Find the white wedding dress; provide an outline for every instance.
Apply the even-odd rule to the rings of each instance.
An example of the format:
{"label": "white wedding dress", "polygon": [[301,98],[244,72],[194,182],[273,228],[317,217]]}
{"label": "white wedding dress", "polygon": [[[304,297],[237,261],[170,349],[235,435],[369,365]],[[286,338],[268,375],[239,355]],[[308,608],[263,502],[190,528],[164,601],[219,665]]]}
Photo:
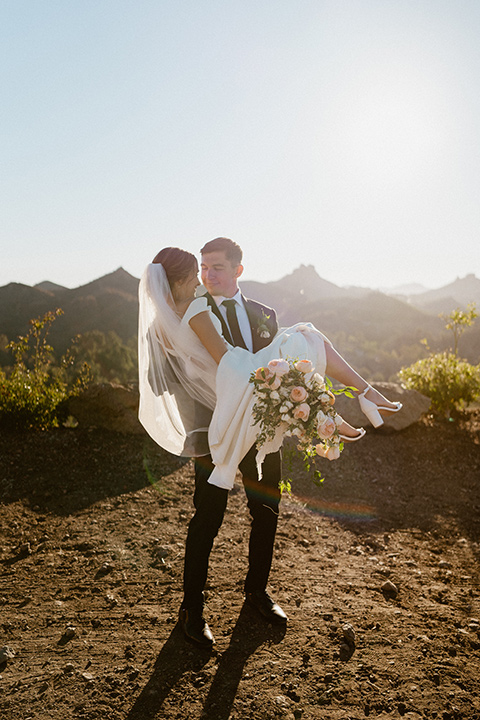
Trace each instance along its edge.
{"label": "white wedding dress", "polygon": [[[309,359],[319,374],[324,375],[326,365],[325,342],[329,343],[328,339],[310,324],[300,323],[291,327],[279,330],[272,342],[266,347],[254,354],[242,348],[229,346],[228,352],[223,356],[218,367],[214,381],[217,400],[208,432],[209,446],[215,468],[209,480],[211,484],[228,489],[233,487],[236,473],[239,463],[255,442],[259,429],[252,422],[252,413],[254,402],[253,386],[249,381],[251,374],[259,367],[266,366],[270,360],[278,358]],[[191,303],[182,319],[180,332],[188,334],[191,343],[200,342],[188,323],[192,317],[207,310],[217,330],[221,335],[221,323],[209,307],[205,298],[197,298]],[[262,460],[266,454],[277,451],[283,442],[284,429],[280,428],[275,438],[260,448],[257,457],[260,470]]]}
{"label": "white wedding dress", "polygon": [[[242,348],[229,346],[218,367],[188,323],[197,314],[207,311],[221,336],[221,324],[203,296],[193,300],[182,318],[178,316],[165,272],[161,264],[149,264],[142,276],[139,288],[139,329],[138,340],[140,404],[139,420],[152,438],[163,448],[178,456],[197,457],[211,453],[215,468],[208,482],[226,489],[232,488],[239,463],[254,444],[259,431],[252,423],[254,399],[253,385],[249,381],[252,372],[276,358],[310,360],[319,374],[324,376],[326,363],[325,344],[329,340],[310,324],[301,323],[278,331],[271,344],[254,354]],[[286,428],[279,428],[275,439],[260,448],[257,457],[260,473],[262,460],[266,454],[278,450],[282,443]]]}

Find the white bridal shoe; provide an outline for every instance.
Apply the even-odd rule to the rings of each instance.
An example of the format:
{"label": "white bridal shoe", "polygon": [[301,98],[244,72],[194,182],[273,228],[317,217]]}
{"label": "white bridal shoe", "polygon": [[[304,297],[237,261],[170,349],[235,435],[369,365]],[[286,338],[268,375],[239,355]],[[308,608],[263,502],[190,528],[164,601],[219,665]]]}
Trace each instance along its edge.
{"label": "white bridal shoe", "polygon": [[361,428],[354,428],[356,429],[358,434],[354,436],[350,436],[341,434],[339,434],[339,437],[342,442],[354,442],[360,439],[365,436],[366,432],[364,428],[363,427]]}
{"label": "white bridal shoe", "polygon": [[394,402],[392,407],[378,405],[372,401],[366,398],[366,394],[372,389],[369,384],[362,393],[357,396],[359,401],[360,407],[362,411],[366,416],[373,426],[375,428],[381,426],[384,422],[380,412],[384,412],[389,414],[398,412],[403,406],[401,402]]}

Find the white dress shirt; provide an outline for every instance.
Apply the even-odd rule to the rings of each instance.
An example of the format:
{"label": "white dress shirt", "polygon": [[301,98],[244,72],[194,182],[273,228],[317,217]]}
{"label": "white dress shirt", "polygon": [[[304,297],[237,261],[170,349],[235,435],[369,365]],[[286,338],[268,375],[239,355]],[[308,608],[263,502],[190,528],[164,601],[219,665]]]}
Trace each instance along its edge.
{"label": "white dress shirt", "polygon": [[227,319],[227,309],[222,304],[224,300],[232,299],[236,301],[236,310],[239,327],[247,348],[251,353],[253,350],[253,341],[251,328],[247,313],[245,308],[240,290],[231,298],[222,296],[212,296],[217,305],[228,328],[229,327]]}

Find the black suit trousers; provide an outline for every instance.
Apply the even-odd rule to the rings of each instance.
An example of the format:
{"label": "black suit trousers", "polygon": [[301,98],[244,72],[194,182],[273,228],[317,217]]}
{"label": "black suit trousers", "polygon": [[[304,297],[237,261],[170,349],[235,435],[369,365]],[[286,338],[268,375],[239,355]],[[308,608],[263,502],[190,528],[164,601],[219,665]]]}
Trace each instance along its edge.
{"label": "black suit trousers", "polygon": [[[245,592],[265,591],[271,566],[279,511],[280,491],[278,486],[281,478],[281,452],[273,453],[266,456],[262,470],[262,478],[259,482],[255,459],[257,447],[253,446],[239,465],[246,494],[248,506],[251,516],[251,529],[249,543],[249,567],[245,582]],[[195,513],[189,525],[186,544],[184,572],[184,597],[182,606],[186,608],[199,607],[203,605],[203,592],[207,577],[209,558],[213,543],[222,523],[228,499],[228,490],[207,483],[214,466],[210,455],[195,459],[195,488],[194,499]]]}

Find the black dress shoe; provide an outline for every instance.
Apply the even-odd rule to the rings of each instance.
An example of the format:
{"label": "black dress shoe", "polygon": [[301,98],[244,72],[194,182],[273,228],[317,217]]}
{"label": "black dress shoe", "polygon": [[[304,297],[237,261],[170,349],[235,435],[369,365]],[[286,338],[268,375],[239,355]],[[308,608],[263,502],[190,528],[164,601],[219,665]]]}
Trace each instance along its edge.
{"label": "black dress shoe", "polygon": [[179,616],[179,620],[185,636],[189,640],[205,648],[211,647],[215,642],[213,635],[208,625],[203,617],[203,610],[195,608],[191,609],[180,608]]}
{"label": "black dress shoe", "polygon": [[270,622],[276,624],[285,624],[287,621],[287,616],[280,606],[272,600],[266,591],[261,591],[257,592],[246,592],[246,602],[253,607],[266,619]]}

